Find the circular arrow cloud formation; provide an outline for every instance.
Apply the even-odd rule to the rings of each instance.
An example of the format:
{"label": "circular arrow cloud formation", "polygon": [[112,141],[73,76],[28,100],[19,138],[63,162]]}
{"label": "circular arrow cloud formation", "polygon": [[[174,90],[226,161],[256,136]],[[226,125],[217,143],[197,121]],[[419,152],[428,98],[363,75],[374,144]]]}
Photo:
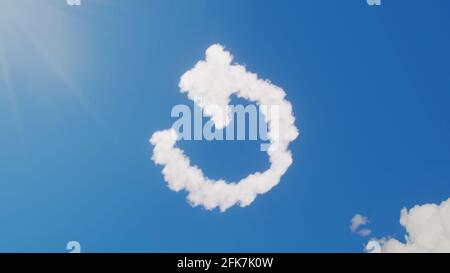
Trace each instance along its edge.
{"label": "circular arrow cloud formation", "polygon": [[[263,172],[255,172],[237,182],[228,182],[224,180],[213,180],[205,176],[199,167],[191,165],[189,159],[180,148],[175,147],[178,137],[175,130],[171,129],[155,132],[149,141],[154,147],[152,159],[155,163],[164,166],[162,172],[169,188],[177,192],[183,190],[188,192],[187,200],[194,206],[203,205],[206,209],[211,210],[217,207],[223,212],[237,203],[242,207],[250,205],[255,199],[257,195],[266,193],[279,183],[282,176],[293,162],[291,153],[288,149],[289,143],[298,137],[298,131],[294,124],[295,120],[290,102],[285,99],[286,93],[279,87],[272,84],[267,80],[258,79],[257,75],[247,71],[244,66],[232,63],[233,56],[218,44],[214,44],[206,50],[206,60],[199,61],[194,67],[182,76],[179,85],[181,92],[186,92],[189,98],[195,102],[203,110],[205,115],[211,117],[217,130],[226,127],[231,120],[229,110],[230,96],[234,95],[254,102],[258,105],[278,106],[279,114],[276,120],[262,110],[268,125],[268,136],[270,143],[268,152],[270,163],[270,168]],[[211,110],[210,105],[217,106]]]}

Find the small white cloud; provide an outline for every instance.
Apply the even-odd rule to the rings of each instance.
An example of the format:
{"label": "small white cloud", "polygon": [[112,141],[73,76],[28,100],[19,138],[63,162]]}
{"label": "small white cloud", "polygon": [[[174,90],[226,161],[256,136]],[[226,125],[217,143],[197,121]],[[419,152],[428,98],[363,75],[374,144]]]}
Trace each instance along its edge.
{"label": "small white cloud", "polygon": [[353,216],[351,220],[350,230],[355,233],[363,237],[369,236],[371,234],[371,230],[367,228],[361,229],[359,229],[360,227],[369,223],[369,222],[368,218],[362,215],[358,214],[357,214]]}
{"label": "small white cloud", "polygon": [[371,234],[371,230],[367,228],[366,228],[359,230],[357,233],[362,237],[366,237],[370,235]]}
{"label": "small white cloud", "polygon": [[432,252],[443,252],[450,253],[450,198],[440,204],[431,204],[417,205],[408,211],[406,208],[401,209],[400,224],[406,229],[405,242],[401,242],[394,238],[387,239],[371,240],[365,249],[372,248],[378,243],[379,247],[378,252],[399,253]]}
{"label": "small white cloud", "polygon": [[375,239],[373,239],[369,241],[365,247],[364,252],[369,253],[381,253],[381,243],[385,240],[381,239],[379,240]]}

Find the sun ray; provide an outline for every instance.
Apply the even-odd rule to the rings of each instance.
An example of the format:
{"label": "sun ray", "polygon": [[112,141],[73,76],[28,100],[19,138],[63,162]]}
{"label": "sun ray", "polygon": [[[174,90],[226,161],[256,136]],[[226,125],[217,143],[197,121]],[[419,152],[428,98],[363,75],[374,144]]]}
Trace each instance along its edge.
{"label": "sun ray", "polygon": [[54,71],[60,78],[62,82],[64,82],[68,89],[77,99],[81,103],[85,110],[89,112],[97,122],[102,122],[101,118],[97,112],[88,98],[72,79],[61,64],[57,62],[51,54],[36,36],[34,33],[22,25],[20,24],[22,31],[26,33],[27,37],[39,53],[44,57],[48,64],[52,67]]}
{"label": "sun ray", "polygon": [[15,119],[17,134],[22,141],[24,137],[24,130],[21,116],[21,112],[19,106],[11,75],[9,64],[7,59],[7,55],[4,48],[2,40],[0,38],[0,75],[4,81],[6,90],[8,94],[9,102],[13,112],[13,118]]}
{"label": "sun ray", "polygon": [[[62,20],[67,18],[66,11],[54,7],[54,3],[47,1],[39,1],[39,3],[25,0],[18,2],[14,1],[14,4],[0,0],[1,8],[7,12],[1,12],[0,16],[7,23],[7,27],[0,28],[0,38],[5,31],[10,34],[19,32],[24,34],[33,47],[39,52],[54,72],[67,87],[67,89],[79,102],[83,107],[94,119],[98,123],[104,124],[102,119],[88,98],[79,87],[70,75],[67,69],[52,50],[52,49],[65,47],[68,52],[70,49],[70,40],[64,39],[70,36],[64,37],[57,37],[61,30]],[[49,36],[54,40],[58,41],[56,47],[53,43],[51,48],[48,48],[47,44]],[[9,79],[9,85],[11,90],[12,83]],[[2,17],[4,13],[8,18]],[[42,32],[47,36],[42,37]],[[32,17],[30,11],[33,10]]]}

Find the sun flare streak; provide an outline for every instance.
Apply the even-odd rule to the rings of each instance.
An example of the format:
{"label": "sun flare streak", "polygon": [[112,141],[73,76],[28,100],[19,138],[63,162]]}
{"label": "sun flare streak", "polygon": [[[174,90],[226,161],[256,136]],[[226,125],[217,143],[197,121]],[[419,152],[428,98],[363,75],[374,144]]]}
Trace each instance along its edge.
{"label": "sun flare streak", "polygon": [[0,0],[0,93],[4,89],[8,93],[10,104],[19,127],[21,127],[19,105],[19,88],[15,88],[14,82],[24,74],[36,78],[45,73],[66,86],[65,91],[70,93],[95,120],[100,123],[101,119],[92,104],[73,78],[75,69],[83,59],[80,55],[81,39],[76,27],[82,20],[77,18],[77,13],[63,0]]}

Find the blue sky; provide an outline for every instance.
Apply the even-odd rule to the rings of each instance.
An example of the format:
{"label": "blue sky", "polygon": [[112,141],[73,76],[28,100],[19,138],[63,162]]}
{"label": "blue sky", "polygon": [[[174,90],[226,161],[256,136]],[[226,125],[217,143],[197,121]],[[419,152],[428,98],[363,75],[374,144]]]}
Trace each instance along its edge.
{"label": "blue sky", "polygon": [[[368,216],[374,237],[392,235],[402,240],[404,232],[398,221],[401,208],[424,203],[439,203],[450,196],[450,107],[450,69],[449,2],[445,0],[425,1],[383,1],[380,7],[369,7],[364,0],[339,1],[325,0],[283,1],[231,0],[148,1],[84,0],[79,8],[67,6],[64,0],[0,0],[0,251],[64,252],[67,241],[78,240],[84,252],[235,252],[360,252],[367,240],[349,232],[350,218],[357,213]],[[185,192],[175,193],[168,189],[158,166],[151,161],[152,147],[147,141],[154,132],[172,126],[170,111],[174,105],[192,103],[177,89],[180,76],[204,56],[204,52],[212,43],[220,43],[233,53],[237,62],[283,88],[293,106],[301,136],[289,146],[295,161],[276,187],[246,208],[234,207],[224,213],[189,207]],[[186,142],[179,143],[195,164],[200,166],[209,177],[237,180],[254,171],[262,171],[268,167],[267,155],[259,150],[259,142]]]}

